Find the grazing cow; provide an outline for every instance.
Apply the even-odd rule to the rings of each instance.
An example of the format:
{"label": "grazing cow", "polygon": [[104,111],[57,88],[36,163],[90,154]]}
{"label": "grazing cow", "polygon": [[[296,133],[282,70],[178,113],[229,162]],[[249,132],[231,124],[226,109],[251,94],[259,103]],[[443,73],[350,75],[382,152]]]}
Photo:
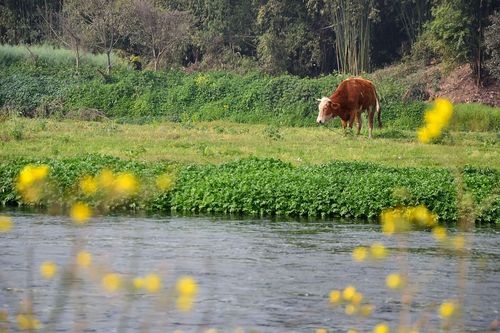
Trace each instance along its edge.
{"label": "grazing cow", "polygon": [[341,82],[333,94],[329,97],[325,97],[318,99],[319,103],[319,113],[317,119],[317,124],[323,124],[336,116],[341,117],[342,126],[345,130],[348,123],[351,129],[355,118],[357,122],[357,134],[360,134],[362,124],[361,113],[366,109],[368,113],[369,131],[369,138],[372,138],[373,122],[374,115],[376,111],[378,115],[378,121],[379,127],[382,127],[381,118],[381,111],[379,102],[375,88],[372,82],[368,80],[360,78],[350,78]]}

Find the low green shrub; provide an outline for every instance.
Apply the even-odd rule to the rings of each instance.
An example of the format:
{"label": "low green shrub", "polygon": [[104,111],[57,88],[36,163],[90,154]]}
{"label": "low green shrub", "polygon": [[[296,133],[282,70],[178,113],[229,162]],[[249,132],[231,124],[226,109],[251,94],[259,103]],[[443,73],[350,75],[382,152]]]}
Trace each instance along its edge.
{"label": "low green shrub", "polygon": [[496,108],[485,105],[474,103],[468,104],[459,104],[454,106],[454,114],[451,121],[450,126],[451,129],[459,131],[471,131],[482,132],[487,131],[500,132],[500,108]]}
{"label": "low green shrub", "polygon": [[[182,166],[159,162],[143,162],[127,161],[105,156],[90,155],[83,157],[61,160],[50,160],[38,161],[21,159],[0,164],[0,203],[4,205],[23,204],[13,185],[19,172],[27,163],[50,165],[50,178],[57,184],[57,190],[51,201],[60,204],[75,195],[77,182],[83,175],[97,175],[104,167],[117,172],[126,171],[135,173],[145,188],[143,195],[132,198],[127,207],[152,211],[202,212],[207,213],[234,213],[250,215],[265,215],[325,217],[377,218],[382,210],[389,207],[423,205],[439,215],[442,221],[457,221],[457,185],[454,173],[446,169],[430,168],[394,168],[369,163],[336,161],[322,165],[296,166],[274,159],[246,159],[219,165],[192,165]],[[471,194],[477,204],[481,207],[477,221],[500,223],[500,174],[497,170],[466,167],[461,172],[465,191]],[[173,189],[165,192],[154,190],[155,178],[166,172],[176,174]]]}
{"label": "low green shrub", "polygon": [[[179,71],[133,71],[123,66],[116,66],[111,75],[105,81],[94,65],[84,63],[78,72],[68,63],[39,61],[34,63],[26,61],[24,57],[6,57],[5,66],[0,66],[0,107],[17,109],[21,115],[32,116],[36,110],[44,109],[42,114],[50,113],[51,105],[57,105],[57,113],[85,109],[97,109],[109,118],[131,119],[136,117],[156,119],[163,118],[172,121],[195,121],[224,119],[239,122],[286,126],[314,126],[318,110],[316,98],[330,95],[342,80],[348,76],[335,74],[314,78],[303,78],[287,75],[273,77],[260,73],[238,74],[227,72],[186,73]],[[392,80],[376,80],[376,84],[381,100],[383,121],[386,126],[393,124],[399,128],[412,129],[420,124],[425,104],[418,102],[405,103],[400,100],[405,88]],[[0,60],[5,50],[0,47]]]}

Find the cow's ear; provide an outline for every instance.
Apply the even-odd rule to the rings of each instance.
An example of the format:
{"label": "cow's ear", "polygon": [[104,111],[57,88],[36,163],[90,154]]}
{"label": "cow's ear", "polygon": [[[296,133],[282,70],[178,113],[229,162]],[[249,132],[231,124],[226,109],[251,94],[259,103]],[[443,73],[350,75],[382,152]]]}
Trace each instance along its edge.
{"label": "cow's ear", "polygon": [[341,108],[340,107],[340,104],[339,103],[335,103],[331,102],[331,104],[332,108],[337,109]]}

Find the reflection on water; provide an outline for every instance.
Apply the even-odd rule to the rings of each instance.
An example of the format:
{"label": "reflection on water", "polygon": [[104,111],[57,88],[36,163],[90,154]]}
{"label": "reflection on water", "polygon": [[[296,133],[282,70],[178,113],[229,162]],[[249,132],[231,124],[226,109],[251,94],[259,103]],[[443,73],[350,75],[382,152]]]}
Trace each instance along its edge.
{"label": "reflection on water", "polygon": [[[321,326],[333,332],[351,329],[370,331],[373,326],[383,321],[396,323],[399,317],[400,294],[386,289],[385,278],[388,273],[398,271],[397,253],[401,253],[395,239],[384,237],[377,225],[337,223],[333,221],[307,222],[255,220],[232,220],[202,217],[170,217],[160,218],[108,217],[96,219],[83,228],[76,228],[64,217],[19,213],[13,213],[15,226],[10,233],[0,234],[0,309],[7,309],[12,317],[19,309],[19,302],[32,290],[36,314],[46,325],[48,318],[58,318],[54,328],[58,331],[78,330],[92,332],[132,331],[171,332],[178,328],[186,332],[201,332],[208,328],[215,328],[222,332],[233,332],[238,327],[266,332],[312,332]],[[132,303],[126,302],[124,298],[105,294],[98,283],[84,277],[69,291],[60,287],[57,280],[47,281],[38,275],[40,262],[51,260],[61,266],[69,262],[78,242],[93,253],[95,260],[121,273],[136,276],[155,271],[161,274],[167,287],[173,285],[180,275],[193,275],[199,283],[199,292],[193,311],[183,314],[156,295],[141,295]],[[464,303],[466,331],[484,331],[493,320],[499,317],[500,301],[500,238],[497,230],[483,229],[472,234],[472,259],[468,269]],[[409,265],[418,292],[412,303],[412,319],[417,320],[423,311],[458,295],[459,257],[441,250],[428,232],[412,232],[408,245]],[[340,289],[352,283],[376,306],[373,316],[366,319],[346,316],[340,309],[332,309],[328,304],[328,294],[333,289]],[[368,245],[376,241],[383,242],[395,255],[381,262],[352,263],[351,252],[355,246]],[[434,326],[440,322],[433,309],[427,315]],[[28,265],[29,249],[33,250],[32,265]],[[30,280],[29,266],[34,273]]]}

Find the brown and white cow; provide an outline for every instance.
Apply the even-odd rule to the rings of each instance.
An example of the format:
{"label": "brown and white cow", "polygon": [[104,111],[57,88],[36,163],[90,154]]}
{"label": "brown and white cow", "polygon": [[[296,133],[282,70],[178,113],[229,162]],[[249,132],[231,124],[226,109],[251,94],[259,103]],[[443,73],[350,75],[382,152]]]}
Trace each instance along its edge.
{"label": "brown and white cow", "polygon": [[371,81],[360,78],[350,78],[341,82],[333,94],[329,97],[325,97],[318,99],[319,103],[319,113],[317,119],[317,124],[324,124],[329,120],[337,116],[341,117],[342,126],[345,130],[348,123],[351,129],[355,118],[357,122],[357,134],[360,134],[362,124],[361,113],[366,110],[368,112],[369,132],[369,138],[372,138],[373,122],[375,111],[378,115],[378,121],[379,127],[382,127],[381,118],[381,110],[375,87]]}

